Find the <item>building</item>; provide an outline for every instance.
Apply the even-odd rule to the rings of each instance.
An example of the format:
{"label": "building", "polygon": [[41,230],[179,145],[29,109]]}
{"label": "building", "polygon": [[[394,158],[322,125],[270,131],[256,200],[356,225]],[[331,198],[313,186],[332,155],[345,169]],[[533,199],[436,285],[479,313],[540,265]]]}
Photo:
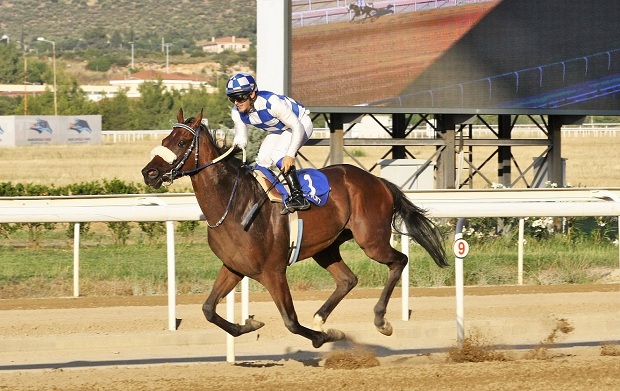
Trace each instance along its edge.
{"label": "building", "polygon": [[[16,84],[14,85],[0,84],[0,95],[11,96],[24,96],[39,95],[44,93],[46,89],[53,91],[53,86],[33,84]],[[89,99],[93,101],[98,101],[105,97],[111,97],[115,96],[118,90],[118,87],[103,85],[79,85]]]}
{"label": "building", "polygon": [[212,93],[217,92],[217,88],[209,84],[207,79],[201,77],[179,73],[168,73],[152,70],[145,70],[140,72],[134,73],[126,77],[115,78],[110,80],[110,84],[117,89],[122,89],[128,97],[133,98],[140,97],[139,86],[145,82],[151,82],[156,83],[161,80],[163,86],[168,90],[177,90],[182,92],[194,88],[198,89],[202,87],[206,88],[207,93]]}
{"label": "building", "polygon": [[[150,82],[157,83],[160,79],[163,85],[168,91],[175,90],[183,92],[193,88],[199,89],[205,87],[207,93],[217,93],[217,88],[208,83],[207,79],[201,77],[179,73],[167,73],[151,70],[146,70],[123,77],[118,77],[110,80],[109,85],[79,85],[89,99],[96,102],[106,97],[111,98],[115,96],[120,89],[130,98],[140,98],[139,86],[145,82]],[[0,84],[0,95],[11,96],[26,96],[43,94],[47,88],[53,91],[53,87],[48,85],[10,85]]]}
{"label": "building", "polygon": [[198,42],[198,46],[202,46],[203,51],[209,53],[220,53],[224,51],[229,50],[235,52],[244,52],[249,50],[251,44],[249,39],[245,38],[238,38],[234,36],[226,37],[218,38],[212,37],[211,41],[206,41]]}

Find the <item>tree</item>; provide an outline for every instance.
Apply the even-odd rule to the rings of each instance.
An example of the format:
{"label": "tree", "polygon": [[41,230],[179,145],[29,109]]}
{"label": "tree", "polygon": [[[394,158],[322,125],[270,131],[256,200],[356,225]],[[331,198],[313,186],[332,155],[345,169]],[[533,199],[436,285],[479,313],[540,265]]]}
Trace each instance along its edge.
{"label": "tree", "polygon": [[21,56],[15,45],[11,43],[12,44],[0,44],[0,84],[15,84],[20,83],[23,78],[23,70],[19,66]]}
{"label": "tree", "polygon": [[96,103],[90,100],[81,88],[78,82],[75,78],[71,78],[61,85],[59,85],[58,98],[58,106],[59,114],[66,115],[93,115],[99,113],[99,109]]}
{"label": "tree", "polygon": [[102,130],[126,130],[133,129],[131,126],[132,122],[133,102],[130,101],[125,92],[121,89],[119,89],[115,97],[109,98],[106,97],[99,102],[99,112],[102,116]]}
{"label": "tree", "polygon": [[5,115],[11,115],[22,114],[23,110],[20,105],[20,100],[13,98],[8,97],[0,96],[0,116]]}
{"label": "tree", "polygon": [[170,128],[176,113],[173,113],[174,109],[174,100],[172,94],[166,90],[161,79],[157,83],[151,82],[145,82],[140,85],[139,90],[142,98],[136,102],[132,124],[132,129],[145,129],[149,130],[158,129],[166,129]]}
{"label": "tree", "polygon": [[104,49],[109,46],[109,41],[105,29],[102,27],[93,27],[95,28],[90,28],[85,31],[83,35],[83,38],[88,48]]}

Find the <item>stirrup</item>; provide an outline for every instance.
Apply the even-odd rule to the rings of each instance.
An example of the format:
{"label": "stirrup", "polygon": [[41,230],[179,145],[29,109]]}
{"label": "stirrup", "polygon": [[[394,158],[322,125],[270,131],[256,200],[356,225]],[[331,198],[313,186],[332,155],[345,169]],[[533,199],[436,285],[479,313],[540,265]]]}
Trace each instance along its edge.
{"label": "stirrup", "polygon": [[299,204],[296,205],[292,202],[296,200],[291,200],[290,203],[285,201],[284,206],[281,212],[282,215],[286,215],[286,214],[295,212],[296,211],[301,211],[306,210],[310,208],[310,203],[304,198],[302,198],[303,201]]}

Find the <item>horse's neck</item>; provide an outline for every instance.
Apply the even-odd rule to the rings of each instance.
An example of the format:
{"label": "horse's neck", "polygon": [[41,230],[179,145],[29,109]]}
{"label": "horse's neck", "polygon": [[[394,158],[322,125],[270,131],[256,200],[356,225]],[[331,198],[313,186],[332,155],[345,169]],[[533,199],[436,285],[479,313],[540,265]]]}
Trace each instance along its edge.
{"label": "horse's neck", "polygon": [[197,167],[208,166],[199,172],[199,174],[204,173],[202,172],[207,171],[207,176],[214,171],[218,171],[226,166],[227,166],[224,162],[220,162],[221,158],[221,154],[218,148],[216,148],[214,142],[208,137],[203,135],[201,139],[196,148],[195,152],[198,156]]}
{"label": "horse's neck", "polygon": [[235,187],[240,168],[237,168],[227,162],[227,158],[213,163],[221,156],[218,149],[212,144],[210,140],[204,140],[199,144],[198,155],[199,157],[197,167],[208,166],[191,176],[192,186],[197,198],[208,204],[210,209],[216,214],[221,213],[220,207],[225,207]]}

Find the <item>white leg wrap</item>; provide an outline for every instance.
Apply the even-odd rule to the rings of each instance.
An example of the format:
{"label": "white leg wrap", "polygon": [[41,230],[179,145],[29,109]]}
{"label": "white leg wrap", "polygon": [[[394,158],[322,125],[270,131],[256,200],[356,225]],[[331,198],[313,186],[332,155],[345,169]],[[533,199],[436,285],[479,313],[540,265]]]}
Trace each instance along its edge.
{"label": "white leg wrap", "polygon": [[313,319],[313,330],[318,331],[323,331],[323,327],[324,321],[319,315],[315,315]]}

